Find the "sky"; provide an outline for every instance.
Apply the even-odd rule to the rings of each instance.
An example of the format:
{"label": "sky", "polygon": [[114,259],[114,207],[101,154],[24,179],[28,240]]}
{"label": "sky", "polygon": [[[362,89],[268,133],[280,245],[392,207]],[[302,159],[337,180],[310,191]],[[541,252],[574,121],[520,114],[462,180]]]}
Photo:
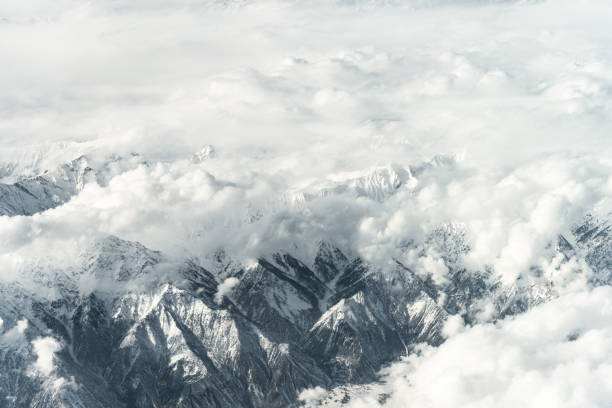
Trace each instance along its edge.
{"label": "sky", "polygon": [[[459,261],[472,271],[490,267],[504,284],[511,284],[535,265],[552,268],[556,261],[549,245],[558,235],[568,233],[588,212],[604,219],[609,215],[612,189],[612,103],[611,3],[601,0],[485,1],[470,0],[206,1],[185,0],[5,1],[0,6],[0,175],[6,183],[42,173],[84,154],[95,168],[103,168],[113,153],[124,159],[106,167],[105,183],[89,183],[69,203],[30,217],[0,217],[0,264],[4,281],[24,280],[22,272],[35,264],[52,268],[69,266],[95,238],[111,234],[158,249],[171,258],[205,258],[220,247],[242,263],[280,249],[295,251],[308,263],[319,240],[327,240],[382,269],[395,258],[442,283],[449,272],[435,251],[421,251],[434,229],[451,225],[464,236],[471,250]],[[566,282],[568,297],[518,319],[496,325],[463,329],[453,342],[389,369],[392,400],[419,395],[425,406],[444,406],[426,386],[427,370],[447,370],[450,384],[463,406],[510,406],[517,401],[511,391],[494,388],[486,395],[470,392],[472,385],[486,380],[491,371],[457,372],[445,356],[457,347],[476,353],[508,349],[506,335],[515,336],[521,325],[550,319],[548,314],[583,295],[590,303],[575,313],[588,313],[606,303],[604,292]],[[518,361],[516,372],[504,373],[503,384],[518,384],[525,373],[566,375],[566,364],[586,341],[579,340],[552,361]],[[355,193],[360,178],[385,184],[393,177],[402,177],[402,187],[381,198]],[[594,379],[609,368],[587,363],[583,367]],[[566,399],[568,406],[597,406],[599,394],[591,401]],[[587,329],[606,337],[601,318]],[[214,154],[199,160],[193,154],[213,146]],[[482,336],[483,350],[474,350],[473,337]],[[527,342],[527,352],[550,343]],[[504,353],[473,357],[504,360]],[[40,342],[41,356],[55,345]],[[563,348],[561,337],[549,341]]]}

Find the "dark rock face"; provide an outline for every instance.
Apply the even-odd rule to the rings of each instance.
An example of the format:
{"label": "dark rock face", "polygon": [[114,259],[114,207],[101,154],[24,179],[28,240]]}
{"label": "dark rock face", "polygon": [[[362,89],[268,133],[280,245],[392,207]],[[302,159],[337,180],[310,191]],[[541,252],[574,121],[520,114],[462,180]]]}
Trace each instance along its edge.
{"label": "dark rock face", "polygon": [[[224,268],[208,271],[191,260],[175,267],[174,279],[160,279],[154,269],[165,261],[163,255],[139,244],[110,237],[94,245],[84,257],[80,270],[59,272],[53,282],[59,294],[54,300],[44,299],[15,283],[0,285],[0,314],[4,323],[0,339],[0,373],[0,392],[0,407],[282,407],[294,405],[300,390],[317,386],[328,387],[340,384],[372,382],[379,369],[423,342],[436,345],[443,341],[442,327],[448,315],[459,314],[468,322],[474,320],[483,299],[494,305],[493,319],[520,312],[555,295],[554,289],[547,280],[507,288],[494,281],[490,271],[472,272],[453,266],[453,253],[463,250],[460,245],[440,250],[447,258],[450,279],[442,284],[420,276],[399,262],[385,274],[373,270],[359,258],[351,259],[329,243],[322,243],[313,260],[301,260],[286,252],[260,258],[256,265],[246,268]],[[592,223],[578,227],[572,240],[560,236],[556,251],[569,258],[577,245],[584,249],[595,273],[592,282],[608,282],[611,248],[607,224]],[[31,340],[50,336],[62,345],[54,356],[54,371],[47,376],[31,372],[37,357]],[[105,284],[84,296],[78,287],[79,279],[99,278]],[[219,283],[229,276],[239,278],[236,286],[222,298],[217,295]],[[28,326],[17,335],[7,333],[25,319]]]}

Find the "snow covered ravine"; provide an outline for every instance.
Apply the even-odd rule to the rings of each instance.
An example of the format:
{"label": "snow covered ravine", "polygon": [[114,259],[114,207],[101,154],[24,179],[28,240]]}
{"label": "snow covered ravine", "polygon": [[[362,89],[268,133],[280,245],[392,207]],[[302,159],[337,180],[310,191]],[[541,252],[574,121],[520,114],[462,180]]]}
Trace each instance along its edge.
{"label": "snow covered ravine", "polygon": [[28,1],[6,0],[0,8],[0,407],[85,407],[89,408],[208,407],[606,407],[612,405],[612,307],[612,53],[611,4],[603,0],[311,0],[162,0]]}

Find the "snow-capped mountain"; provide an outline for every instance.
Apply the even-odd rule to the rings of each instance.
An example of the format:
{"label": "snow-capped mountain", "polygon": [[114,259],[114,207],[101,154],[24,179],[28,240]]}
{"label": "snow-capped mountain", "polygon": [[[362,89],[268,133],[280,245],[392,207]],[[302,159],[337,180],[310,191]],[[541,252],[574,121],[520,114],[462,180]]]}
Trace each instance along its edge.
{"label": "snow-capped mountain", "polygon": [[[518,280],[511,286],[503,285],[490,270],[473,271],[462,267],[458,259],[470,250],[459,228],[446,226],[433,231],[425,242],[437,252],[448,270],[449,280],[437,281],[392,258],[385,273],[357,256],[349,256],[328,240],[320,240],[313,258],[307,260],[288,252],[270,252],[245,265],[220,251],[213,254],[207,270],[195,259],[176,260],[137,243],[110,236],[96,240],[81,253],[74,267],[44,271],[34,268],[27,272],[34,283],[48,290],[35,290],[16,281],[0,282],[2,330],[0,337],[0,368],[4,374],[0,378],[0,399],[6,407],[139,407],[164,406],[197,407],[278,407],[299,405],[300,391],[317,387],[328,388],[375,382],[379,370],[422,343],[439,346],[445,339],[443,327],[449,316],[458,315],[467,323],[478,320],[485,303],[491,305],[487,319],[494,320],[522,312],[557,296],[557,277],[539,273]],[[55,172],[4,187],[3,204],[7,215],[31,214],[60,204],[79,192],[94,172],[81,157]],[[581,250],[593,271],[585,276],[593,285],[609,284],[612,255],[608,223],[589,217],[573,230],[571,236],[559,236],[554,251],[561,259],[559,269]],[[347,180],[344,185],[376,201],[414,179],[413,172],[392,167]]]}
{"label": "snow-capped mountain", "polygon": [[96,178],[85,157],[80,157],[60,167],[54,171],[34,177],[25,178],[12,184],[0,184],[0,215],[31,215],[63,204],[82,189],[85,183]]}
{"label": "snow-capped mountain", "polygon": [[148,165],[147,161],[137,154],[133,153],[126,157],[113,154],[99,159],[84,155],[59,165],[52,170],[45,170],[35,176],[13,175],[9,183],[0,183],[0,216],[32,215],[62,205],[83,190],[86,184],[93,183],[102,186],[106,186],[111,178],[120,173],[135,168],[140,165]]}

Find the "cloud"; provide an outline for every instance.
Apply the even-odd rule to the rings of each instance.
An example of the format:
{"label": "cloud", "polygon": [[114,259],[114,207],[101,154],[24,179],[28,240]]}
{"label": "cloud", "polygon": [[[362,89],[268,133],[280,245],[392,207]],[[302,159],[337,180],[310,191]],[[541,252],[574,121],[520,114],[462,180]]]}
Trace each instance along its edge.
{"label": "cloud", "polygon": [[61,344],[55,339],[51,337],[39,337],[31,341],[33,350],[36,355],[36,361],[32,364],[32,369],[35,373],[39,373],[45,376],[49,376],[55,369],[54,358],[55,353],[61,349]]}
{"label": "cloud", "polygon": [[[5,183],[40,174],[83,154],[104,177],[86,185],[69,203],[30,217],[0,217],[0,282],[18,283],[42,296],[58,296],[42,281],[79,265],[80,256],[96,240],[111,234],[161,250],[168,259],[205,258],[222,247],[232,260],[246,264],[269,252],[288,251],[309,263],[320,240],[332,241],[348,254],[361,256],[382,273],[396,260],[443,286],[454,269],[493,270],[493,279],[511,287],[520,278],[542,273],[562,297],[514,319],[466,327],[459,318],[450,318],[443,332],[449,339],[439,349],[426,348],[383,372],[386,383],[351,402],[355,406],[377,406],[381,394],[389,394],[386,406],[401,406],[408,400],[415,406],[601,406],[612,399],[609,388],[609,288],[589,290],[590,267],[580,249],[568,258],[556,252],[552,244],[561,233],[571,241],[571,228],[589,212],[606,220],[611,210],[612,176],[611,120],[612,56],[609,51],[609,0],[489,1],[278,1],[114,1],[96,2],[8,0],[0,6],[0,88],[0,177]],[[51,375],[60,342],[45,336],[31,343],[37,358],[32,369]],[[0,335],[2,344],[24,343],[27,321],[23,320]],[[80,288],[84,292],[109,286],[94,276],[84,276]],[[494,318],[493,305],[485,299],[478,305],[480,322]],[[218,287],[217,302],[230,293],[237,279],[229,278]],[[312,403],[325,397],[322,388],[303,392],[302,401]]]}
{"label": "cloud", "polygon": [[305,390],[300,393],[298,399],[302,401],[307,404],[314,404],[318,403],[321,399],[325,397],[327,391],[321,387],[317,386],[317,387],[310,389]]}
{"label": "cloud", "polygon": [[[420,2],[359,2],[343,7],[327,2],[302,3],[277,1],[245,2],[239,7],[210,7],[214,2],[173,1],[169,2],[103,2],[80,4],[68,1],[24,6],[13,0],[1,8],[3,44],[3,118],[1,130],[6,145],[30,150],[43,141],[99,142],[95,148],[122,153],[137,151],[168,159],[193,152],[209,143],[226,152],[258,152],[273,155],[299,154],[303,165],[317,163],[310,172],[334,165],[317,160],[316,151],[325,151],[325,161],[366,162],[465,151],[471,157],[490,164],[498,161],[513,162],[564,146],[581,150],[590,145],[606,146],[608,104],[606,94],[608,76],[607,57],[598,25],[609,6],[605,1],[594,1],[586,8],[569,1],[528,2],[428,1],[429,7],[415,8]],[[583,30],[588,20],[593,30]],[[390,30],[375,30],[384,25]]]}
{"label": "cloud", "polygon": [[[28,322],[25,318],[16,322],[15,326],[9,329],[0,335],[0,342],[4,345],[13,346],[17,346],[25,341],[25,332],[28,327]],[[0,323],[0,329],[2,329],[4,325],[3,320],[1,325]]]}
{"label": "cloud", "polygon": [[[416,174],[417,185],[401,185],[384,199],[360,195],[350,189],[351,179],[337,184],[333,193],[315,187],[326,183],[304,184],[302,180],[272,175],[265,171],[237,168],[224,172],[234,162],[219,158],[194,164],[190,157],[173,162],[149,162],[116,174],[103,186],[91,182],[67,204],[31,217],[0,217],[0,240],[4,246],[0,258],[5,270],[3,280],[10,281],[21,278],[21,272],[35,265],[49,265],[51,269],[75,267],[79,253],[89,248],[90,241],[111,234],[161,250],[172,258],[198,257],[202,259],[222,248],[233,258],[240,262],[278,251],[290,251],[306,261],[312,259],[318,240],[333,241],[347,252],[359,255],[376,266],[385,267],[396,258],[425,278],[429,276],[438,284],[446,283],[450,267],[465,267],[473,271],[491,267],[497,278],[510,285],[520,276],[532,274],[532,266],[550,265],[556,254],[549,244],[561,234],[571,237],[570,229],[589,212],[598,213],[605,217],[610,206],[607,193],[610,164],[592,155],[555,154],[540,158],[506,172],[483,173],[481,169],[463,161],[447,167],[433,167]],[[436,238],[440,227],[454,224],[452,238]],[[419,198],[433,189],[437,190],[435,199],[423,201]],[[571,279],[558,279],[561,288],[574,283]],[[586,266],[578,254],[574,269]],[[338,180],[332,174],[319,181]],[[456,246],[464,245],[465,249],[448,247],[450,241]]]}
{"label": "cloud", "polygon": [[235,286],[240,282],[236,277],[231,277],[224,280],[218,287],[217,291],[215,295],[215,300],[217,303],[221,303],[224,297],[229,295],[232,291]]}

